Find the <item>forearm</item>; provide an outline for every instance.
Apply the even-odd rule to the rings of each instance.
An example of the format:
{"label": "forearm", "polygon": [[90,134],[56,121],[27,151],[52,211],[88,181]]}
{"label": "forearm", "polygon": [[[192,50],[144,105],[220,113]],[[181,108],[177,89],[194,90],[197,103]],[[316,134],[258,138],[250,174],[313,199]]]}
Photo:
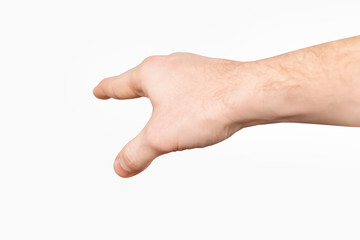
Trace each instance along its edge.
{"label": "forearm", "polygon": [[360,126],[360,37],[355,37],[347,39],[340,40],[319,45],[299,50],[278,56],[250,63],[254,78],[256,78],[256,88],[257,103],[262,111],[264,122],[293,122],[353,126]]}

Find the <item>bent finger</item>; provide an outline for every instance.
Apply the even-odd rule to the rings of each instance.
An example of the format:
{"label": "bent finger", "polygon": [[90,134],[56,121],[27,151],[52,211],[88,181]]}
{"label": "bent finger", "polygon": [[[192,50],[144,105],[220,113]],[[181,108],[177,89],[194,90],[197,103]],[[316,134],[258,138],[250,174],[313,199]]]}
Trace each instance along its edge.
{"label": "bent finger", "polygon": [[118,99],[128,99],[140,97],[143,95],[141,90],[140,81],[137,76],[136,71],[137,73],[137,66],[117,76],[109,77],[104,79],[94,88],[93,93],[97,98],[102,99],[107,99],[111,98]]}
{"label": "bent finger", "polygon": [[118,155],[114,163],[114,169],[117,174],[122,177],[131,177],[141,172],[147,168],[155,158],[161,155],[161,153],[157,151],[146,141],[142,131],[123,148]]}

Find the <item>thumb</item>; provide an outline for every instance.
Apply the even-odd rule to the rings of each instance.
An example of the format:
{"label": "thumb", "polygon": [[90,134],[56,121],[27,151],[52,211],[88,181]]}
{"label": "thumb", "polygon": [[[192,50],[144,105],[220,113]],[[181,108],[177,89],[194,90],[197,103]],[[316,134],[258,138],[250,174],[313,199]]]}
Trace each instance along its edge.
{"label": "thumb", "polygon": [[153,160],[161,154],[157,151],[151,147],[144,136],[144,131],[141,131],[138,135],[127,144],[125,146],[120,152],[117,156],[114,163],[114,169],[117,174],[122,177],[131,177],[141,172],[148,167]]}

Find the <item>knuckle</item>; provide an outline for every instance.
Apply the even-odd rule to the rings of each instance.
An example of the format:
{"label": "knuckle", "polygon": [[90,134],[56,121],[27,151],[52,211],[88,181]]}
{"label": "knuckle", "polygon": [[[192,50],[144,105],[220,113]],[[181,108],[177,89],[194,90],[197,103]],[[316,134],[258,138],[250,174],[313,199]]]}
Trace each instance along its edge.
{"label": "knuckle", "polygon": [[106,82],[110,80],[111,77],[107,77],[103,79],[102,82]]}
{"label": "knuckle", "polygon": [[199,55],[193,53],[187,52],[174,52],[170,54],[169,53],[168,58],[171,59],[179,60],[184,58],[185,59],[196,57],[199,57]]}
{"label": "knuckle", "polygon": [[189,54],[185,52],[174,52],[168,55],[171,57],[177,57]]}
{"label": "knuckle", "polygon": [[141,164],[137,161],[135,155],[134,157],[134,152],[131,147],[132,146],[128,146],[123,149],[122,158],[122,160],[126,167],[131,171],[135,172],[140,170],[141,168]]}
{"label": "knuckle", "polygon": [[144,59],[141,64],[142,65],[146,65],[144,66],[150,65],[154,65],[162,61],[164,56],[158,55],[151,55],[153,56],[149,56]]}
{"label": "knuckle", "polygon": [[112,82],[114,78],[112,77],[106,77],[108,78],[104,78],[101,83],[102,83],[102,86],[103,90],[108,96],[112,96],[113,94],[113,87],[111,83]]}
{"label": "knuckle", "polygon": [[138,71],[139,69],[139,73],[141,76],[145,76],[151,73],[151,71],[153,71],[155,70],[162,65],[164,58],[164,56],[156,55],[152,55],[154,56],[150,56],[144,59],[139,66]]}
{"label": "knuckle", "polygon": [[104,78],[101,82],[102,86],[106,86],[110,84],[108,83],[112,83],[111,82],[113,78],[114,77],[108,77]]}
{"label": "knuckle", "polygon": [[174,52],[168,55],[171,57],[175,57],[178,56],[182,54],[181,52]]}

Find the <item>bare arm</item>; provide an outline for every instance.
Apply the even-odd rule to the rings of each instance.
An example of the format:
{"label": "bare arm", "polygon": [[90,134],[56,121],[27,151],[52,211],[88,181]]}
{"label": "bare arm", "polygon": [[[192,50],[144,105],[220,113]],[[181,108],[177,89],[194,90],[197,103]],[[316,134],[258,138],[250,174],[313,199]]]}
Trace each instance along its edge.
{"label": "bare arm", "polygon": [[122,177],[130,177],[142,171],[159,155],[174,151],[212,145],[226,139],[242,128],[253,125],[280,122],[294,122],[354,126],[360,126],[360,37],[354,37],[299,50],[267,59],[251,62],[243,62],[205,57],[188,53],[176,53],[165,56],[153,56],[146,59],[138,66],[118,76],[104,79],[94,90],[94,96],[103,99],[111,98],[122,99],[141,97],[149,97],[153,106],[153,112],[149,121],[141,132],[121,150],[114,164],[115,171]]}
{"label": "bare arm", "polygon": [[265,100],[270,102],[270,107],[274,113],[278,115],[277,121],[282,121],[323,124],[351,126],[360,126],[360,36],[336,41],[299,50],[271,58],[258,61],[255,63],[259,78],[263,78],[263,83],[260,88]]}

